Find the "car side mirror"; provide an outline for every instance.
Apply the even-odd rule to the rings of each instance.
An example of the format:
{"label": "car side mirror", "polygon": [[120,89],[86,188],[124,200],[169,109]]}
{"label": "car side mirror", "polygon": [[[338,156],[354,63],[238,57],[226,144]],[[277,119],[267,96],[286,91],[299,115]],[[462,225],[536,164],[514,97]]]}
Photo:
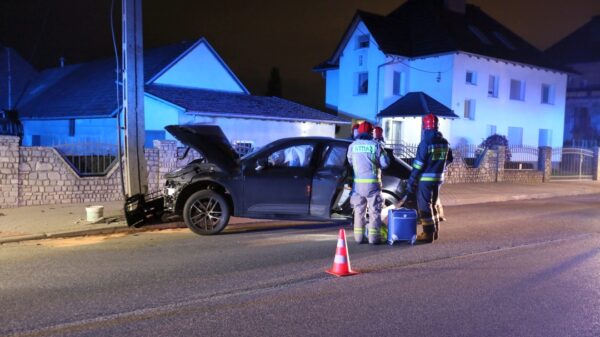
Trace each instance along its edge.
{"label": "car side mirror", "polygon": [[257,160],[257,163],[255,169],[257,171],[261,171],[267,167],[268,167],[268,162],[266,158],[261,158]]}

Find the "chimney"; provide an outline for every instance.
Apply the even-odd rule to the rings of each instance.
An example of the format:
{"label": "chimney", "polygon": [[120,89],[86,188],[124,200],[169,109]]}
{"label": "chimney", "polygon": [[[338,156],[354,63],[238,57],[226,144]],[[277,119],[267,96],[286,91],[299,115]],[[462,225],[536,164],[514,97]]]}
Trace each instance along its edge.
{"label": "chimney", "polygon": [[465,14],[466,6],[466,0],[444,0],[444,7],[449,10],[460,14]]}
{"label": "chimney", "polygon": [[64,68],[65,64],[65,58],[61,56],[59,59],[60,68]]}

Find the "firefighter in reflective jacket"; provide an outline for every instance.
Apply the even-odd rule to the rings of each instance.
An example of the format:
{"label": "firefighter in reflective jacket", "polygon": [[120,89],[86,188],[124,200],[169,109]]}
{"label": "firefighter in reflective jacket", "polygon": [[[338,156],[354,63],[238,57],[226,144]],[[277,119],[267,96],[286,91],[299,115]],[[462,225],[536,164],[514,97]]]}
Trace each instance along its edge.
{"label": "firefighter in reflective jacket", "polygon": [[418,147],[416,157],[413,163],[413,168],[407,186],[408,192],[412,194],[416,193],[418,210],[420,219],[423,226],[423,232],[418,236],[417,241],[426,243],[430,243],[439,238],[439,221],[435,207],[438,199],[440,186],[444,178],[444,172],[448,159],[452,157],[448,142],[438,130],[438,118],[431,113],[423,117],[423,137]]}
{"label": "firefighter in reflective jacket", "polygon": [[368,227],[368,242],[371,244],[378,244],[383,240],[387,240],[387,233],[382,233],[381,219],[380,215],[383,204],[383,200],[381,192],[380,169],[384,169],[388,167],[389,163],[389,159],[381,144],[372,138],[373,126],[368,122],[363,122],[359,127],[359,135],[357,140],[352,143],[349,147],[347,155],[349,163],[352,165],[354,173],[353,193],[351,199],[351,203],[354,209],[354,236],[357,243],[365,243],[365,232],[366,214],[367,206],[370,213]]}

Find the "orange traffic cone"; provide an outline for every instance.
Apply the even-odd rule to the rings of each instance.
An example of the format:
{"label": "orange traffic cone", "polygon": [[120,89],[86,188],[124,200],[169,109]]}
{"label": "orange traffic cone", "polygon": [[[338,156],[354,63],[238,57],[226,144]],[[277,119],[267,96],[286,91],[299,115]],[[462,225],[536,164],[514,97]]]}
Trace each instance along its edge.
{"label": "orange traffic cone", "polygon": [[325,271],[336,276],[349,276],[359,274],[359,272],[353,271],[351,268],[346,241],[344,229],[340,229],[337,244],[336,252],[333,265],[331,269]]}

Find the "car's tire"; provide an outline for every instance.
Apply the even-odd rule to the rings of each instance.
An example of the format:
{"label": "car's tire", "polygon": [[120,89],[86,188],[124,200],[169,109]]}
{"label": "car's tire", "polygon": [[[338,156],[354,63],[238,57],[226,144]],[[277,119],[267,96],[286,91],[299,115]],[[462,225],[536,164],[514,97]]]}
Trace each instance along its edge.
{"label": "car's tire", "polygon": [[382,196],[384,200],[384,208],[392,205],[396,205],[399,201],[395,196],[389,193],[382,192]]}
{"label": "car's tire", "polygon": [[223,196],[215,191],[207,190],[201,190],[191,195],[186,201],[183,210],[183,216],[185,224],[195,233],[201,235],[213,235],[219,233],[227,226],[230,215],[230,208],[227,202]]}

